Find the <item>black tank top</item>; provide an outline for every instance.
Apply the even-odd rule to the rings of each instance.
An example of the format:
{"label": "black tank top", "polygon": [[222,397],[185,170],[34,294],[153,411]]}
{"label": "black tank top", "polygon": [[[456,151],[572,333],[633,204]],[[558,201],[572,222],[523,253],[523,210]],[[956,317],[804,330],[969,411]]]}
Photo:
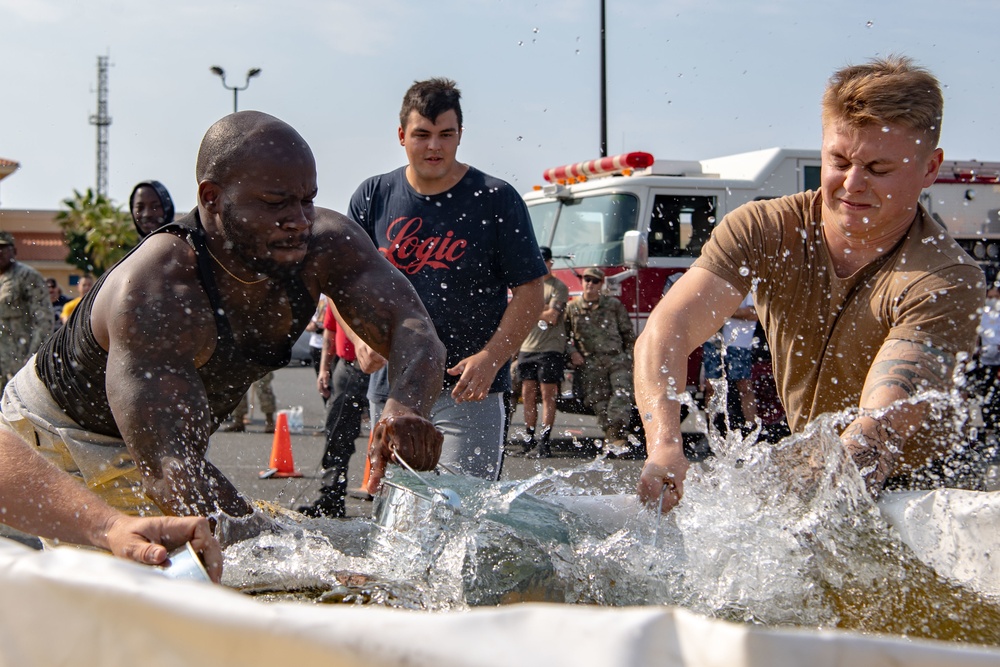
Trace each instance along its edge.
{"label": "black tank top", "polygon": [[[285,366],[290,360],[292,347],[307,325],[315,310],[315,304],[298,273],[284,280],[283,285],[292,310],[292,324],[284,345],[250,349],[238,347],[222,305],[206,246],[205,235],[196,210],[175,223],[164,226],[150,234],[171,233],[186,239],[195,251],[198,275],[213,310],[217,334],[216,346],[208,362],[197,370],[207,393],[213,431],[226,419],[253,382],[269,372]],[[106,389],[106,372],[108,353],[96,342],[91,325],[91,313],[94,301],[110,269],[81,301],[68,322],[49,338],[36,355],[36,370],[58,405],[78,424],[89,431],[120,438],[120,432],[109,407]]]}

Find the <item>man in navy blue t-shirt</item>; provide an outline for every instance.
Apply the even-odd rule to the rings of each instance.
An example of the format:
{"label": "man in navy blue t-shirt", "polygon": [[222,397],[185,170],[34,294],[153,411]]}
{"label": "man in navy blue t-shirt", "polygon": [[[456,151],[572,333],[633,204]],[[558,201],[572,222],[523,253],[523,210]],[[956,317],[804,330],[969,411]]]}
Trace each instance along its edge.
{"label": "man in navy blue t-shirt", "polygon": [[[347,214],[367,231],[384,256],[410,280],[423,302],[448,353],[444,390],[430,418],[445,435],[441,463],[485,479],[498,479],[502,462],[505,413],[501,395],[510,389],[509,362],[543,310],[543,278],[547,274],[523,199],[509,184],[455,159],[463,130],[460,93],[453,81],[438,78],[414,83],[403,98],[398,135],[408,159],[408,165],[364,181],[352,197]],[[387,387],[385,362],[360,341],[356,352],[365,372],[373,372],[369,394],[374,424],[377,420]]]}

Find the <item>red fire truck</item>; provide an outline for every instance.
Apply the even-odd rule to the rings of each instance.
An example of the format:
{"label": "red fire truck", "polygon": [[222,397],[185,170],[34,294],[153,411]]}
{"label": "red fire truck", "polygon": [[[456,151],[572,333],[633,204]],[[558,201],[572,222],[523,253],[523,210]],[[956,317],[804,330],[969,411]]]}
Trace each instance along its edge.
{"label": "red fire truck", "polygon": [[[716,224],[728,212],[749,201],[786,195],[820,186],[820,151],[773,148],[700,161],[657,160],[650,153],[636,152],[553,168],[544,172],[545,183],[524,194],[538,242],[553,249],[556,273],[575,295],[581,293],[580,274],[586,267],[599,267],[606,273],[608,289],[623,302],[632,316],[637,333],[642,330],[650,312],[675,279],[691,265]],[[1000,257],[1000,163],[945,161],[937,182],[922,194],[922,202],[994,276]],[[699,359],[693,357],[689,367],[688,388],[697,385]]]}

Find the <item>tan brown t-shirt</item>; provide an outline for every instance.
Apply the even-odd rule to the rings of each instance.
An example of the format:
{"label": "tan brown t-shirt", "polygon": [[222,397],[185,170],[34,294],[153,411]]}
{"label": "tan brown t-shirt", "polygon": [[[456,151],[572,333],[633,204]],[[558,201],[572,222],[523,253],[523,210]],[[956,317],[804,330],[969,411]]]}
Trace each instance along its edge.
{"label": "tan brown t-shirt", "polygon": [[715,230],[695,265],[717,274],[743,293],[756,286],[755,305],[772,350],[775,377],[791,430],[796,431],[821,414],[858,406],[865,379],[877,352],[886,340],[893,339],[924,343],[950,353],[974,351],[979,314],[985,298],[985,281],[981,269],[922,207],[906,238],[889,254],[849,278],[838,278],[824,241],[821,226],[822,197],[816,190],[785,197],[746,204],[726,216]]}

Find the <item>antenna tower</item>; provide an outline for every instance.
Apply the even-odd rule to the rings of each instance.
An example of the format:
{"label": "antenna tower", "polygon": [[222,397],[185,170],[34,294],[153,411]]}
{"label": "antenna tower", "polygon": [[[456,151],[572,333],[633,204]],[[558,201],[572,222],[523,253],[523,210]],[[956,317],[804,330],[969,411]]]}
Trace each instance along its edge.
{"label": "antenna tower", "polygon": [[98,56],[98,100],[97,113],[90,116],[90,124],[95,125],[97,129],[96,191],[98,195],[107,197],[108,189],[108,142],[109,130],[112,120],[108,114],[108,78],[109,56]]}

